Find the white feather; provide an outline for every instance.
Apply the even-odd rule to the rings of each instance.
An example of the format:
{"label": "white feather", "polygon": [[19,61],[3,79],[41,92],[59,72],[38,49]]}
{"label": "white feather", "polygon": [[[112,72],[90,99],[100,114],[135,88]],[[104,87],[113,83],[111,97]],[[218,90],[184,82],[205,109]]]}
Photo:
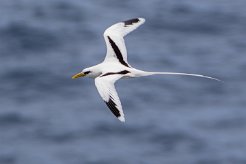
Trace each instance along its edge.
{"label": "white feather", "polygon": [[120,121],[125,122],[124,114],[123,112],[121,103],[114,85],[115,82],[123,76],[121,75],[112,75],[108,76],[100,77],[95,78],[95,84],[98,91],[100,95],[105,102],[107,102],[111,99],[116,105],[116,107],[118,110],[120,114],[120,117],[117,117]]}
{"label": "white feather", "polygon": [[127,62],[127,52],[124,39],[124,36],[131,32],[137,28],[145,22],[145,19],[143,18],[138,18],[139,20],[139,22],[128,25],[126,27],[124,22],[120,22],[113,25],[106,29],[104,33],[104,38],[106,43],[107,51],[106,55],[105,60],[111,60],[109,61],[116,60],[117,62],[117,59],[111,45],[110,44],[108,38],[109,37],[112,39],[119,48],[122,54],[124,61]]}

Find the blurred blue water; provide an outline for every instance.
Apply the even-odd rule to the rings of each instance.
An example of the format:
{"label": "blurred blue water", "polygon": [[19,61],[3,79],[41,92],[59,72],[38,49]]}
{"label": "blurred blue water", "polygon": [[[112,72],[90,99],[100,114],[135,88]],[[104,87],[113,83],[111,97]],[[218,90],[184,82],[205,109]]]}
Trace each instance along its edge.
{"label": "blurred blue water", "polygon": [[[27,0],[12,1],[6,0],[0,0],[0,164],[25,164],[29,163],[42,164],[79,164],[83,163],[94,164],[128,163],[133,164],[139,163],[144,164],[181,164],[186,163],[193,164],[222,164],[231,163],[235,164],[246,163],[246,113],[245,109],[246,103],[245,73],[246,67],[246,44],[245,40],[246,30],[246,22],[245,1],[213,0],[202,1],[190,0],[183,1],[175,0],[131,1],[116,1],[108,0],[104,1],[74,0],[69,1],[57,0],[45,0],[41,1]],[[130,64],[143,70],[162,71],[178,71],[204,74],[222,79],[224,84],[209,80],[190,77],[158,76],[118,81],[117,87],[126,115],[126,123],[122,124],[112,115],[100,98],[91,79],[71,80],[71,76],[85,67],[101,62],[105,54],[105,46],[102,34],[106,28],[116,22],[139,16],[146,18],[146,23],[126,38]]]}

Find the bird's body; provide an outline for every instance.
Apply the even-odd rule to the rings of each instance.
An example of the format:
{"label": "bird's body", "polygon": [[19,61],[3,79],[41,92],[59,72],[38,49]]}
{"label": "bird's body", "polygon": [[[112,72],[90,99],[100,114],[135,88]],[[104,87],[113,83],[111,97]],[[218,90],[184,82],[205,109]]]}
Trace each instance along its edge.
{"label": "bird's body", "polygon": [[76,78],[84,76],[90,77],[95,79],[95,84],[100,95],[105,102],[108,107],[111,111],[120,121],[124,122],[125,120],[120,100],[113,84],[118,80],[122,78],[130,78],[160,74],[165,75],[169,74],[174,75],[184,75],[202,77],[217,80],[219,80],[214,78],[202,75],[197,74],[193,74],[170,72],[148,72],[136,69],[129,65],[127,58],[127,52],[124,41],[124,36],[137,28],[145,22],[145,19],[141,18],[135,18],[115,24],[105,30],[104,35],[105,43],[106,41],[107,51],[106,56],[103,62],[97,65],[90,67],[86,68],[81,72],[73,76],[73,78]]}
{"label": "bird's body", "polygon": [[144,76],[148,75],[148,73],[144,71],[139,70],[131,67],[127,67],[118,63],[109,61],[107,61],[91,67],[87,68],[87,69],[91,70],[91,73],[87,75],[87,77],[94,78],[98,77],[99,76],[107,76],[109,74],[111,75],[116,74],[120,74],[124,76],[122,77],[128,78],[133,77],[137,77]]}

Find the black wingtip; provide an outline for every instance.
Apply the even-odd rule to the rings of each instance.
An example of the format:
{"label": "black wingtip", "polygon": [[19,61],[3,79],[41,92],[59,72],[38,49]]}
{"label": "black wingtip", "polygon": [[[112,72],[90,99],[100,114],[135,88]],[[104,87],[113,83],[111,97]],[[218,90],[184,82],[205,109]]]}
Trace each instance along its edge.
{"label": "black wingtip", "polygon": [[120,113],[121,112],[117,109],[116,105],[112,99],[110,98],[108,102],[105,101],[106,104],[111,111],[117,118],[121,116]]}
{"label": "black wingtip", "polygon": [[123,21],[125,25],[125,26],[130,25],[131,25],[140,21],[140,19],[138,18],[134,18],[129,20]]}

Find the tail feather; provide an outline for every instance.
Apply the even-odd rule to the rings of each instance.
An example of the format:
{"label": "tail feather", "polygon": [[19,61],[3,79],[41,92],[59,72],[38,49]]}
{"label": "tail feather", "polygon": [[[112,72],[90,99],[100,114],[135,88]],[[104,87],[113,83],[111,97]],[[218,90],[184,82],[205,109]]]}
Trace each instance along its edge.
{"label": "tail feather", "polygon": [[198,77],[210,79],[214,80],[222,82],[221,81],[221,80],[216,78],[204,75],[198,74],[183,73],[181,72],[142,72],[140,76],[144,76],[155,75],[174,75],[189,76]]}

